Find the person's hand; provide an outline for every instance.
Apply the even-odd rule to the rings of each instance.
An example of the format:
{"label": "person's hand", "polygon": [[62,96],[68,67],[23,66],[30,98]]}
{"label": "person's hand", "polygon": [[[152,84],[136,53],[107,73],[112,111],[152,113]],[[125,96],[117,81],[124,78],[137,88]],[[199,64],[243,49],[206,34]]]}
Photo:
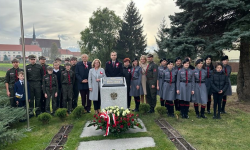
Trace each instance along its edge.
{"label": "person's hand", "polygon": [[55,94],[55,97],[57,97],[57,91]]}
{"label": "person's hand", "polygon": [[30,102],[30,98],[28,101]]}
{"label": "person's hand", "polygon": [[176,94],[180,94],[180,91],[179,90],[175,91],[178,93]]}
{"label": "person's hand", "polygon": [[194,95],[194,91],[191,91],[191,94]]}
{"label": "person's hand", "polygon": [[89,91],[92,91],[92,88],[89,88]]}
{"label": "person's hand", "polygon": [[19,101],[16,101],[16,104],[19,105]]}
{"label": "person's hand", "polygon": [[47,94],[45,94],[45,98],[47,98]]}
{"label": "person's hand", "polygon": [[136,88],[138,91],[140,87],[137,85]]}
{"label": "person's hand", "polygon": [[217,93],[222,94],[224,92],[221,90]]}
{"label": "person's hand", "polygon": [[97,82],[100,82],[100,79],[96,79]]}
{"label": "person's hand", "polygon": [[86,84],[88,81],[88,79],[85,79]]}
{"label": "person's hand", "polygon": [[81,81],[83,82],[81,83],[87,83],[87,79],[85,79]]}
{"label": "person's hand", "polygon": [[159,90],[159,86],[157,86],[157,90]]}
{"label": "person's hand", "polygon": [[152,85],[153,90],[155,87],[155,85]]}
{"label": "person's hand", "polygon": [[7,96],[10,97],[10,93],[11,92],[7,91]]}

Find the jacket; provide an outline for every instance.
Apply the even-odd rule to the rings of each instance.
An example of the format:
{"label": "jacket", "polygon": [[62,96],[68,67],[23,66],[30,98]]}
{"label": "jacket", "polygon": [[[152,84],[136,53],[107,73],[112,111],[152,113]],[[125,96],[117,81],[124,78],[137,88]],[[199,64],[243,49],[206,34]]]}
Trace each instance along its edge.
{"label": "jacket", "polygon": [[229,85],[228,78],[225,74],[224,72],[214,72],[213,76],[211,78],[211,83],[212,93],[218,93],[221,89],[223,92],[224,93],[226,91]]}

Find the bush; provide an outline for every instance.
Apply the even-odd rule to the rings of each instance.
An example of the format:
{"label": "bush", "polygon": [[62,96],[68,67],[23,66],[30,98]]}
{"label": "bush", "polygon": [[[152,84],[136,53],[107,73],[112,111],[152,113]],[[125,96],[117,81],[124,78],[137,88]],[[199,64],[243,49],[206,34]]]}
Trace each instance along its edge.
{"label": "bush", "polygon": [[65,108],[60,108],[56,110],[55,115],[58,117],[62,120],[64,120],[66,118],[67,114],[67,109]]}
{"label": "bush", "polygon": [[230,77],[231,85],[237,85],[237,74],[231,74]]}
{"label": "bush", "polygon": [[43,113],[38,116],[38,120],[42,122],[44,124],[48,124],[52,118],[52,116],[48,113],[44,112],[46,113]]}
{"label": "bush", "polygon": [[158,107],[157,106],[156,110],[160,116],[162,116],[167,113],[166,107],[162,106]]}
{"label": "bush", "polygon": [[150,109],[150,105],[148,104],[140,104],[139,109],[143,114],[146,114]]}
{"label": "bush", "polygon": [[84,112],[84,107],[82,106],[78,106],[73,110],[72,114],[74,118],[80,118]]}

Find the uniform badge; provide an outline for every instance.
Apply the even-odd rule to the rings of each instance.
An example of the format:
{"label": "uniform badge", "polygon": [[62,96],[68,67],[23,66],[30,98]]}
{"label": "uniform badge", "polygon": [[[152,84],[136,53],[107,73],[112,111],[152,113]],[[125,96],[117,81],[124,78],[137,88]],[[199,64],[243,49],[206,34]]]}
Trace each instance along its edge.
{"label": "uniform badge", "polygon": [[29,70],[31,70],[31,68],[26,69]]}
{"label": "uniform badge", "polygon": [[101,70],[100,72],[101,76],[103,73]]}
{"label": "uniform badge", "polygon": [[131,69],[128,69],[128,72],[131,73]]}
{"label": "uniform badge", "polygon": [[15,73],[10,73],[10,75],[14,74]]}
{"label": "uniform badge", "polygon": [[156,72],[156,69],[152,70],[155,72]]}
{"label": "uniform badge", "polygon": [[120,63],[116,63],[116,68],[118,68],[119,64]]}

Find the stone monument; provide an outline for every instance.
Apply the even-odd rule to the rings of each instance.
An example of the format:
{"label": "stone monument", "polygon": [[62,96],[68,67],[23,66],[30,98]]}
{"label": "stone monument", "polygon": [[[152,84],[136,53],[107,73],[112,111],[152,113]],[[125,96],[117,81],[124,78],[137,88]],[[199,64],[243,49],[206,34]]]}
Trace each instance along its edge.
{"label": "stone monument", "polygon": [[122,107],[126,109],[127,107],[127,88],[126,81],[124,77],[106,77],[101,80],[100,92],[101,96],[101,109],[111,106],[117,106]]}

